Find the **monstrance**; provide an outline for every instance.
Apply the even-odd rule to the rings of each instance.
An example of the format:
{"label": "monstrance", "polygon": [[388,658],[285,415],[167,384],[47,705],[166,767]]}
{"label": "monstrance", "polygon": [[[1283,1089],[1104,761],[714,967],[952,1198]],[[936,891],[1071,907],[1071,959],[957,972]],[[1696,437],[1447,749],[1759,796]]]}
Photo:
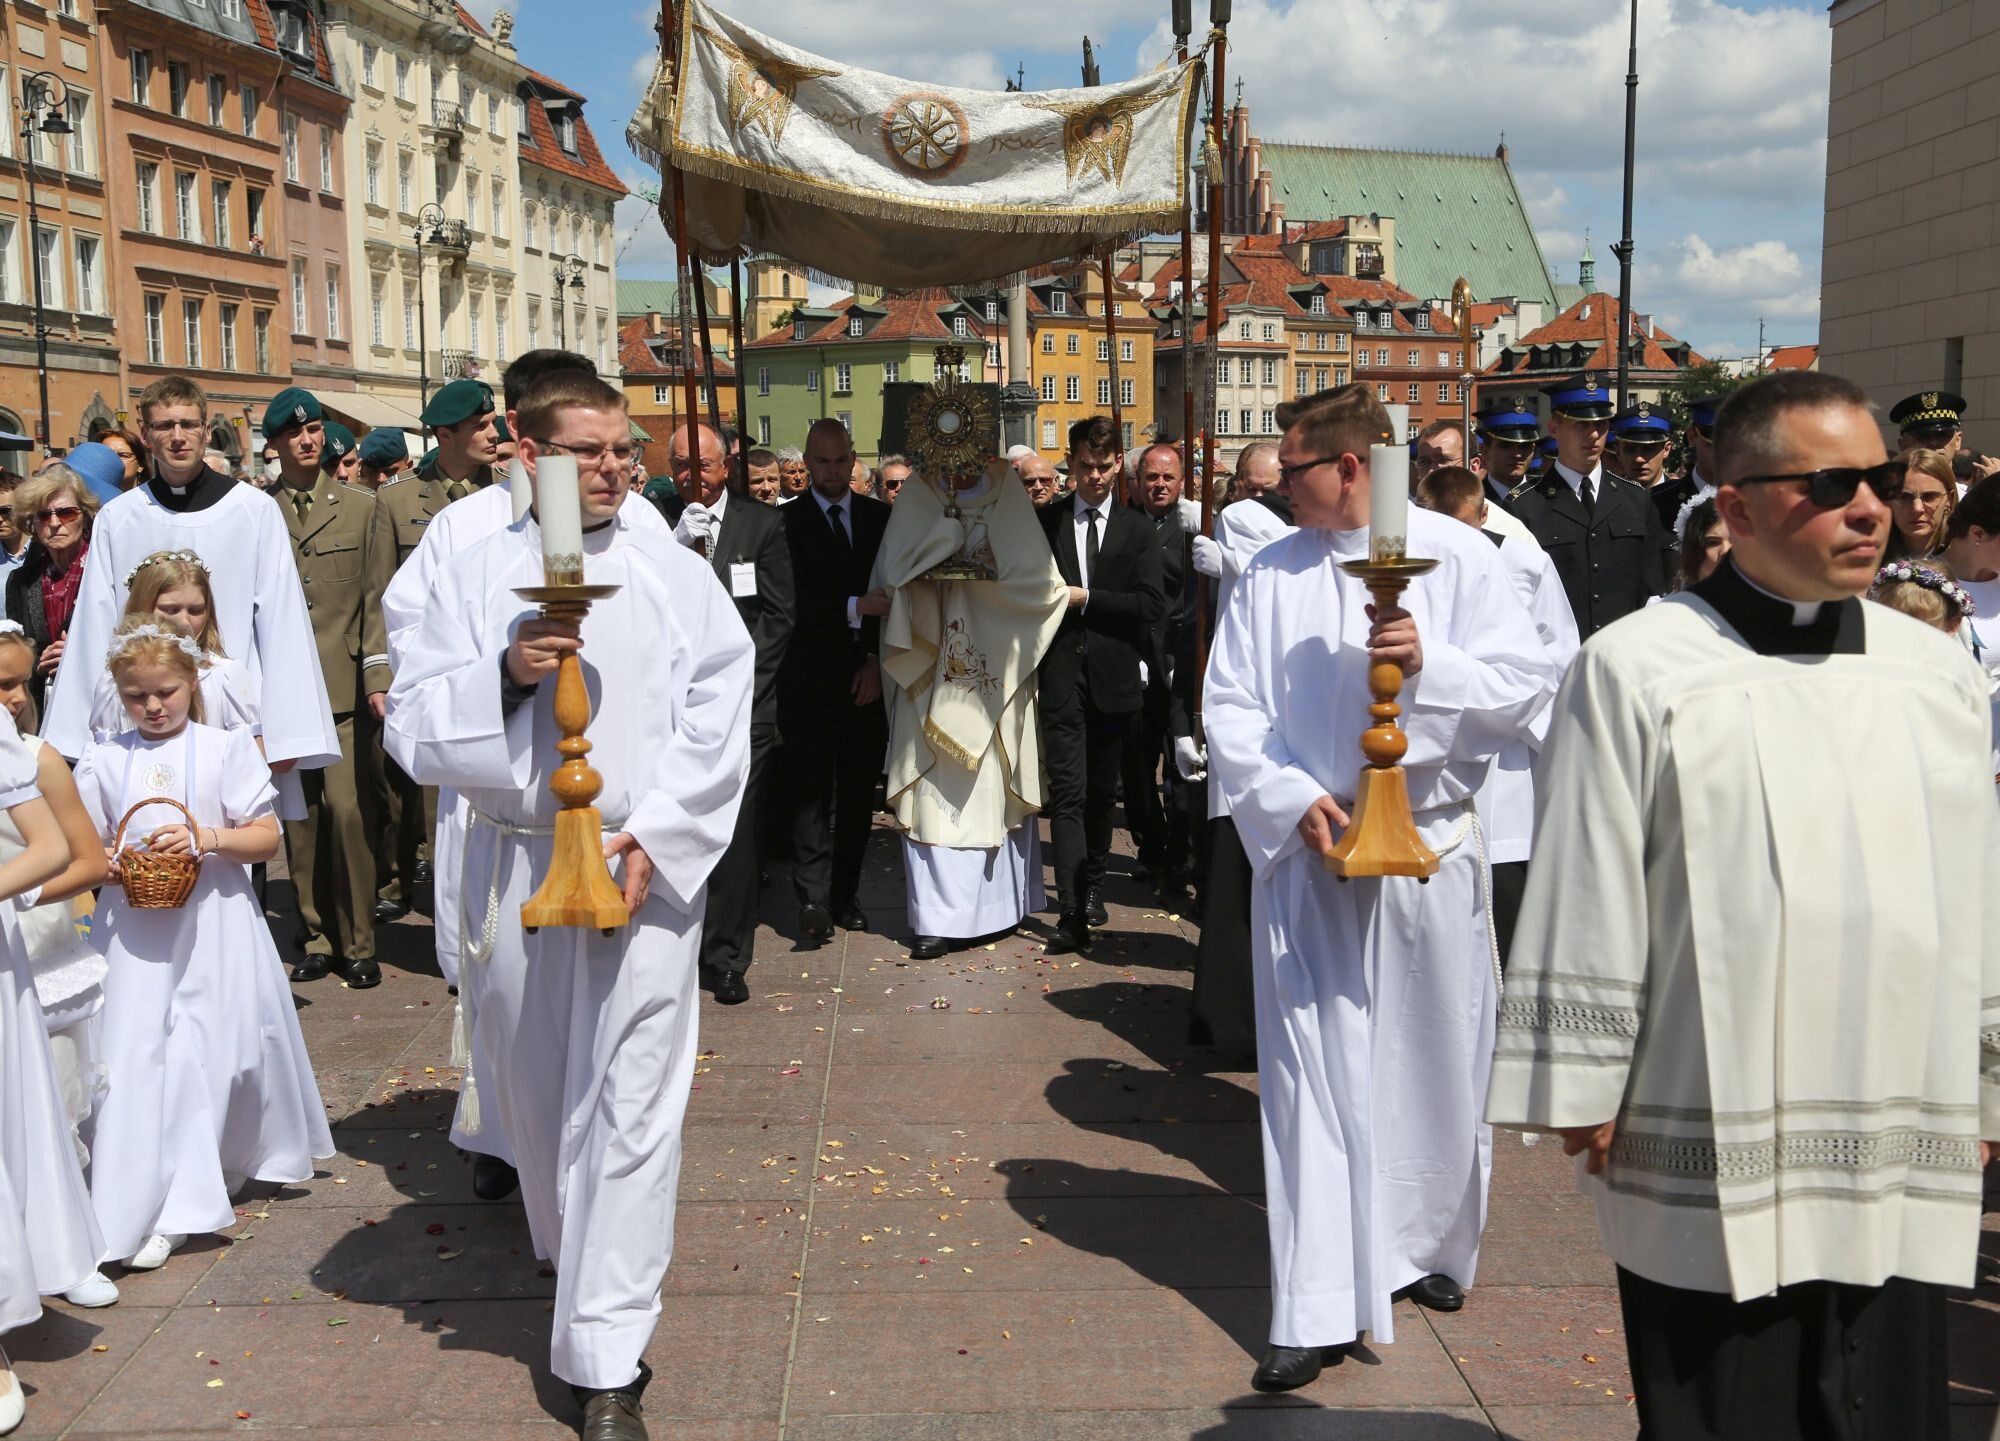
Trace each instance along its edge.
{"label": "monstrance", "polygon": [[[557,671],[552,713],[561,734],[556,749],[565,758],[550,778],[549,787],[559,802],[549,869],[539,890],[521,908],[522,925],[531,934],[543,926],[594,927],[608,935],[630,921],[630,911],[603,855],[601,815],[593,803],[602,791],[602,776],[585,760],[592,747],[585,735],[591,716],[590,701],[577,652],[564,654]],[[576,463],[572,457],[544,454],[538,457],[534,476],[537,517],[543,541],[544,584],[517,588],[514,594],[539,606],[542,618],[581,623],[593,602],[617,593],[619,586],[584,583],[582,529]]]}
{"label": "monstrance", "polygon": [[[1368,676],[1373,724],[1363,734],[1360,745],[1367,763],[1359,772],[1353,813],[1346,831],[1323,857],[1326,868],[1343,880],[1360,877],[1409,876],[1424,882],[1439,870],[1440,860],[1418,834],[1409,800],[1406,775],[1399,762],[1408,750],[1408,738],[1396,722],[1402,711],[1397,702],[1404,680],[1400,665],[1390,662],[1371,663]],[[1343,572],[1361,579],[1373,598],[1378,614],[1399,604],[1401,594],[1411,581],[1435,569],[1439,561],[1406,556],[1409,493],[1407,448],[1400,445],[1377,445],[1370,452],[1370,554],[1367,560],[1339,562]]]}
{"label": "monstrance", "polygon": [[[997,434],[998,422],[992,399],[985,391],[960,383],[960,370],[966,359],[963,348],[950,344],[935,349],[935,380],[912,400],[908,409],[909,445],[924,480],[938,490],[949,518],[961,519],[954,483],[959,476],[981,470],[992,455],[991,441]],[[922,578],[931,581],[991,580],[997,578],[997,568],[960,553],[925,572]]]}

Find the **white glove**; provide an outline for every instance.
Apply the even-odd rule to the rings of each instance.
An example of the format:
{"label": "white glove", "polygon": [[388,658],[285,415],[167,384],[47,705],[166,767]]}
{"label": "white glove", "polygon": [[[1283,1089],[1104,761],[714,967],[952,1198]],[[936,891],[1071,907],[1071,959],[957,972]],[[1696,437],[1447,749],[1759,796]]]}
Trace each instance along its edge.
{"label": "white glove", "polygon": [[1174,755],[1176,768],[1183,779],[1191,782],[1206,779],[1207,759],[1205,747],[1199,745],[1192,737],[1183,736],[1175,738]]}
{"label": "white glove", "polygon": [[1222,553],[1219,545],[1211,536],[1197,535],[1192,538],[1192,552],[1195,569],[1201,574],[1218,579],[1222,577]]}
{"label": "white glove", "polygon": [[692,503],[686,506],[676,526],[675,539],[686,547],[698,549],[715,534],[716,526],[715,517],[707,507],[699,503]]}
{"label": "white glove", "polygon": [[1142,659],[1139,663],[1139,676],[1142,690],[1149,685],[1150,678],[1150,670],[1147,662]]}

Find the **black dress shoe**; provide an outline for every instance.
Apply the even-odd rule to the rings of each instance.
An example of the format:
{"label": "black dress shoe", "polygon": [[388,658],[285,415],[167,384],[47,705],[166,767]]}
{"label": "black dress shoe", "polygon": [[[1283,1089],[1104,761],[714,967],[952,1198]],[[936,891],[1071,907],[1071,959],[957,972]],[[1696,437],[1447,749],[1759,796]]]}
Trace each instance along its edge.
{"label": "black dress shoe", "polygon": [[1424,1277],[1409,1287],[1402,1293],[1421,1307],[1440,1312],[1455,1312],[1464,1308],[1466,1293],[1457,1283],[1447,1276],[1434,1274]]}
{"label": "black dress shoe", "polygon": [[477,1199],[489,1201],[503,1200],[518,1189],[519,1179],[517,1169],[500,1158],[475,1153],[473,1165],[472,1188]]}
{"label": "black dress shoe", "polygon": [[1072,914],[1063,917],[1045,947],[1045,954],[1056,955],[1086,952],[1092,944],[1088,928],[1081,917]]}
{"label": "black dress shoe", "polygon": [[1100,927],[1108,926],[1108,914],[1098,887],[1093,886],[1087,889],[1084,916],[1090,925]]}
{"label": "black dress shoe", "polygon": [[411,878],[412,887],[420,887],[430,884],[433,878],[432,863],[426,859],[418,859],[415,864]]}
{"label": "black dress shoe", "polygon": [[320,980],[327,976],[331,969],[327,957],[316,955],[307,955],[304,959],[293,966],[290,975],[291,981],[303,983]]}
{"label": "black dress shoe", "polygon": [[832,919],[839,928],[852,932],[867,931],[868,921],[866,916],[852,900],[844,903],[837,903],[833,908]]}
{"label": "black dress shoe", "polygon": [[945,937],[926,935],[916,935],[910,945],[910,957],[916,960],[930,960],[940,958],[950,953],[953,948],[951,940]]}
{"label": "black dress shoe", "polygon": [[584,1423],[581,1433],[582,1441],[648,1441],[649,1434],[643,1422],[641,1398],[652,1375],[650,1368],[641,1361],[639,1378],[629,1386],[614,1390],[592,1391],[572,1386],[572,1394],[584,1411]]}
{"label": "black dress shoe", "polygon": [[739,971],[723,970],[717,973],[713,989],[714,998],[720,1004],[733,1006],[750,1000],[750,992],[745,975]]}
{"label": "black dress shoe", "polygon": [[815,903],[808,903],[802,906],[800,913],[800,928],[807,938],[816,943],[824,943],[832,937],[834,926],[833,918],[826,906]]}
{"label": "black dress shoe", "polygon": [[360,960],[336,962],[332,968],[340,974],[350,989],[355,990],[370,989],[380,985],[383,979],[378,964],[372,957]]}
{"label": "black dress shoe", "polygon": [[408,907],[397,901],[381,898],[375,903],[374,918],[379,923],[386,923],[394,921],[407,913]]}
{"label": "black dress shoe", "polygon": [[1259,1392],[1271,1393],[1288,1391],[1308,1385],[1319,1377],[1323,1369],[1323,1352],[1320,1347],[1304,1348],[1272,1345],[1268,1348],[1253,1374],[1251,1386]]}

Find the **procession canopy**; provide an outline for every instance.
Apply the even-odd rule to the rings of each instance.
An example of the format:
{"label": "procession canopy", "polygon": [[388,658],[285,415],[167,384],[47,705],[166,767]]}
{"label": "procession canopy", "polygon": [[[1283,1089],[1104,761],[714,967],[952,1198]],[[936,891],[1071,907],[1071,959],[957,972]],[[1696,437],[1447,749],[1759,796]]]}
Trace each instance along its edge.
{"label": "procession canopy", "polygon": [[[742,255],[773,253],[827,276],[892,290],[991,282],[1078,255],[1105,251],[1137,235],[1178,228],[1187,205],[1188,160],[1201,63],[1199,57],[1120,84],[1045,92],[986,92],[913,82],[827,60],[769,38],[697,0],[680,0],[677,68],[663,62],[627,133],[635,152],[654,166],[682,173],[686,235],[677,237],[711,263]],[[674,206],[662,203],[669,229],[675,226]]]}

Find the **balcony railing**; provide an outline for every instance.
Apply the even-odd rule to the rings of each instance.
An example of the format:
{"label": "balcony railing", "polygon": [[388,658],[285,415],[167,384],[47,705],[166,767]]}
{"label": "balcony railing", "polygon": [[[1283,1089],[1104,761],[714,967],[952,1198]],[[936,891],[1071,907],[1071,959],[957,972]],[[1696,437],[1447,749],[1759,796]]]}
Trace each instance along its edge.
{"label": "balcony railing", "polygon": [[432,100],[432,127],[441,130],[462,133],[465,127],[463,107],[455,103],[438,100]]}
{"label": "balcony railing", "polygon": [[481,372],[480,364],[471,351],[447,349],[440,352],[439,374],[447,380],[463,378],[477,378]]}
{"label": "balcony railing", "polygon": [[1380,253],[1368,253],[1364,252],[1356,257],[1356,277],[1367,279],[1379,279],[1383,276],[1385,267],[1384,260]]}

